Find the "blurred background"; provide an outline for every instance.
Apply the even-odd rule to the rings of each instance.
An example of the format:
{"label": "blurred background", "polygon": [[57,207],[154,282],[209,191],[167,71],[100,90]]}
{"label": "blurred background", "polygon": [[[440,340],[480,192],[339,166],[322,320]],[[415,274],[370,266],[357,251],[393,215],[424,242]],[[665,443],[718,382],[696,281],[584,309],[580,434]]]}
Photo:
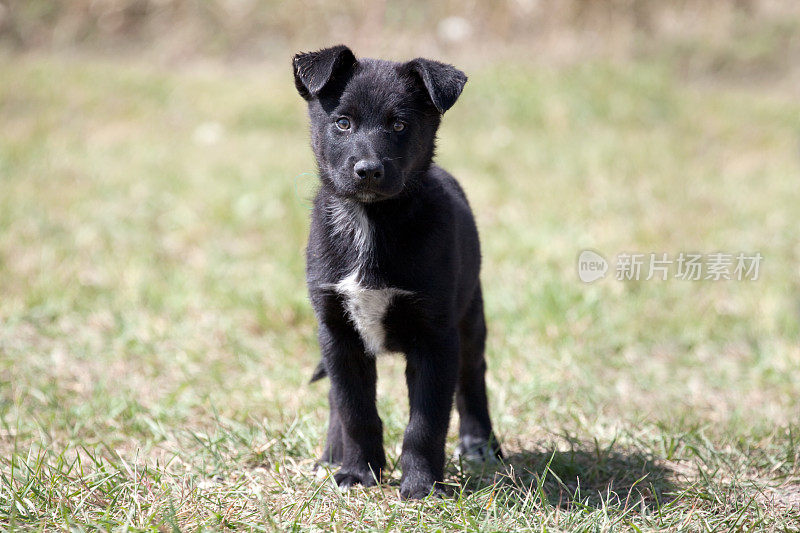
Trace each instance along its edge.
{"label": "blurred background", "polygon": [[[789,524],[800,505],[800,389],[800,3],[789,0],[471,0],[461,1],[83,0],[0,0],[0,523],[154,527],[243,526],[264,523],[365,529],[364,523],[416,527],[420,514],[392,509],[373,491],[341,505],[341,495],[309,474],[325,433],[327,384],[306,384],[319,356],[304,280],[303,254],[316,179],[303,102],[292,85],[291,55],[343,42],[359,55],[404,60],[424,56],[454,63],[470,76],[460,100],[444,117],[436,159],[462,182],[475,211],[483,242],[483,280],[490,336],[487,351],[492,414],[513,468],[499,477],[475,477],[448,463],[448,481],[468,488],[457,511],[494,529],[582,526],[601,531],[621,516],[643,530],[679,529],[702,515],[706,529]],[[581,250],[594,249],[612,262],[618,253],[762,253],[759,281],[617,281],[611,276],[590,285],[578,281],[576,259]],[[407,416],[402,358],[380,360],[379,398],[390,464],[396,463]],[[447,505],[434,514],[441,527],[465,527]],[[542,495],[529,497],[547,466],[558,476],[542,482]]]}
{"label": "blurred background", "polygon": [[229,62],[283,60],[287,53],[345,41],[362,53],[398,56],[409,53],[440,55],[465,55],[491,61],[503,57],[549,62],[605,57],[621,60],[669,57],[683,72],[775,81],[798,69],[798,4],[790,0],[736,0],[713,2],[701,0],[573,0],[445,1],[432,3],[419,0],[359,2],[240,0],[4,0],[0,5],[0,41],[8,51],[89,51],[106,55],[145,58],[171,64],[189,59],[208,58]]}

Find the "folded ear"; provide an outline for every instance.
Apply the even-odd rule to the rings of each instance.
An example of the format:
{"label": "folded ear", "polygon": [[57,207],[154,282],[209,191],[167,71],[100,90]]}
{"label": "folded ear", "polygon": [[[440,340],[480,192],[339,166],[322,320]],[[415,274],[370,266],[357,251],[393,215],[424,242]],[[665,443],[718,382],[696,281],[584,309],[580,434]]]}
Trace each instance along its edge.
{"label": "folded ear", "polygon": [[417,58],[407,63],[406,68],[420,77],[436,109],[442,114],[454,104],[461,93],[468,77],[454,66],[422,58]]}
{"label": "folded ear", "polygon": [[344,45],[340,45],[324,49],[314,52],[296,54],[293,59],[294,78],[297,90],[304,99],[309,100],[315,98],[324,87],[339,73],[350,69],[357,61],[352,51]]}

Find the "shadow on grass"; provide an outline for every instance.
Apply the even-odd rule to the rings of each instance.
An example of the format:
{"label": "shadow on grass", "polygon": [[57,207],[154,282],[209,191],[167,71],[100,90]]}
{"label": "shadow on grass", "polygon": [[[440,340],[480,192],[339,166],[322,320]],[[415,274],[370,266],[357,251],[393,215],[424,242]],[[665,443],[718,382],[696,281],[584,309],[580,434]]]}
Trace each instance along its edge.
{"label": "shadow on grass", "polygon": [[551,450],[529,451],[525,449],[507,454],[501,465],[454,465],[454,473],[465,494],[474,493],[492,487],[492,491],[500,488],[511,501],[538,500],[545,499],[554,506],[565,509],[580,507],[598,508],[611,506],[628,509],[654,510],[675,498],[680,489],[675,483],[675,472],[666,461],[653,460],[648,454],[636,451],[617,451],[584,445],[567,451]]}

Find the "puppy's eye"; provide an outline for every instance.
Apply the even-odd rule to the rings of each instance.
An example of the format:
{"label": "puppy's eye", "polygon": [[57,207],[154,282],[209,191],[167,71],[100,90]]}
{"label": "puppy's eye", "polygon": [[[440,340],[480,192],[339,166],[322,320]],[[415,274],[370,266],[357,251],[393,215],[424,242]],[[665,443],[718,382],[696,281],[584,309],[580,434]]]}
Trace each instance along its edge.
{"label": "puppy's eye", "polygon": [[342,117],[336,120],[336,124],[337,128],[343,131],[350,130],[351,126],[350,120],[345,117]]}
{"label": "puppy's eye", "polygon": [[406,126],[405,123],[399,120],[395,120],[393,123],[392,128],[395,132],[400,132],[404,130]]}

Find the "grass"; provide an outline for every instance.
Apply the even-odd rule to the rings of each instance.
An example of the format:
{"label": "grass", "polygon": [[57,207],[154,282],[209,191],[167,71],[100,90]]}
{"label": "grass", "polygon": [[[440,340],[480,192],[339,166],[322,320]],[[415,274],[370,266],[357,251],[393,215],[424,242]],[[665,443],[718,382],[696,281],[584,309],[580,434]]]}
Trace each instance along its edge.
{"label": "grass", "polygon": [[[326,472],[312,471],[325,431],[327,384],[306,384],[318,359],[313,316],[304,291],[303,254],[314,168],[307,140],[303,105],[292,85],[287,65],[230,69],[211,66],[168,70],[87,59],[32,55],[0,57],[0,439],[0,524],[9,528],[80,529],[594,530],[798,530],[800,526],[800,306],[798,190],[800,104],[780,94],[682,82],[665,63],[613,65],[597,62],[554,68],[521,64],[473,65],[463,99],[444,117],[438,160],[462,180],[476,212],[484,246],[483,278],[489,327],[489,383],[494,421],[509,458],[495,469],[449,463],[446,473],[454,498],[402,504],[398,497],[400,439],[407,417],[401,357],[381,359],[379,393],[391,473],[384,487],[340,493]],[[581,284],[575,272],[576,255],[588,247],[612,259],[618,252],[762,252],[761,279],[748,282],[615,281]]]}

